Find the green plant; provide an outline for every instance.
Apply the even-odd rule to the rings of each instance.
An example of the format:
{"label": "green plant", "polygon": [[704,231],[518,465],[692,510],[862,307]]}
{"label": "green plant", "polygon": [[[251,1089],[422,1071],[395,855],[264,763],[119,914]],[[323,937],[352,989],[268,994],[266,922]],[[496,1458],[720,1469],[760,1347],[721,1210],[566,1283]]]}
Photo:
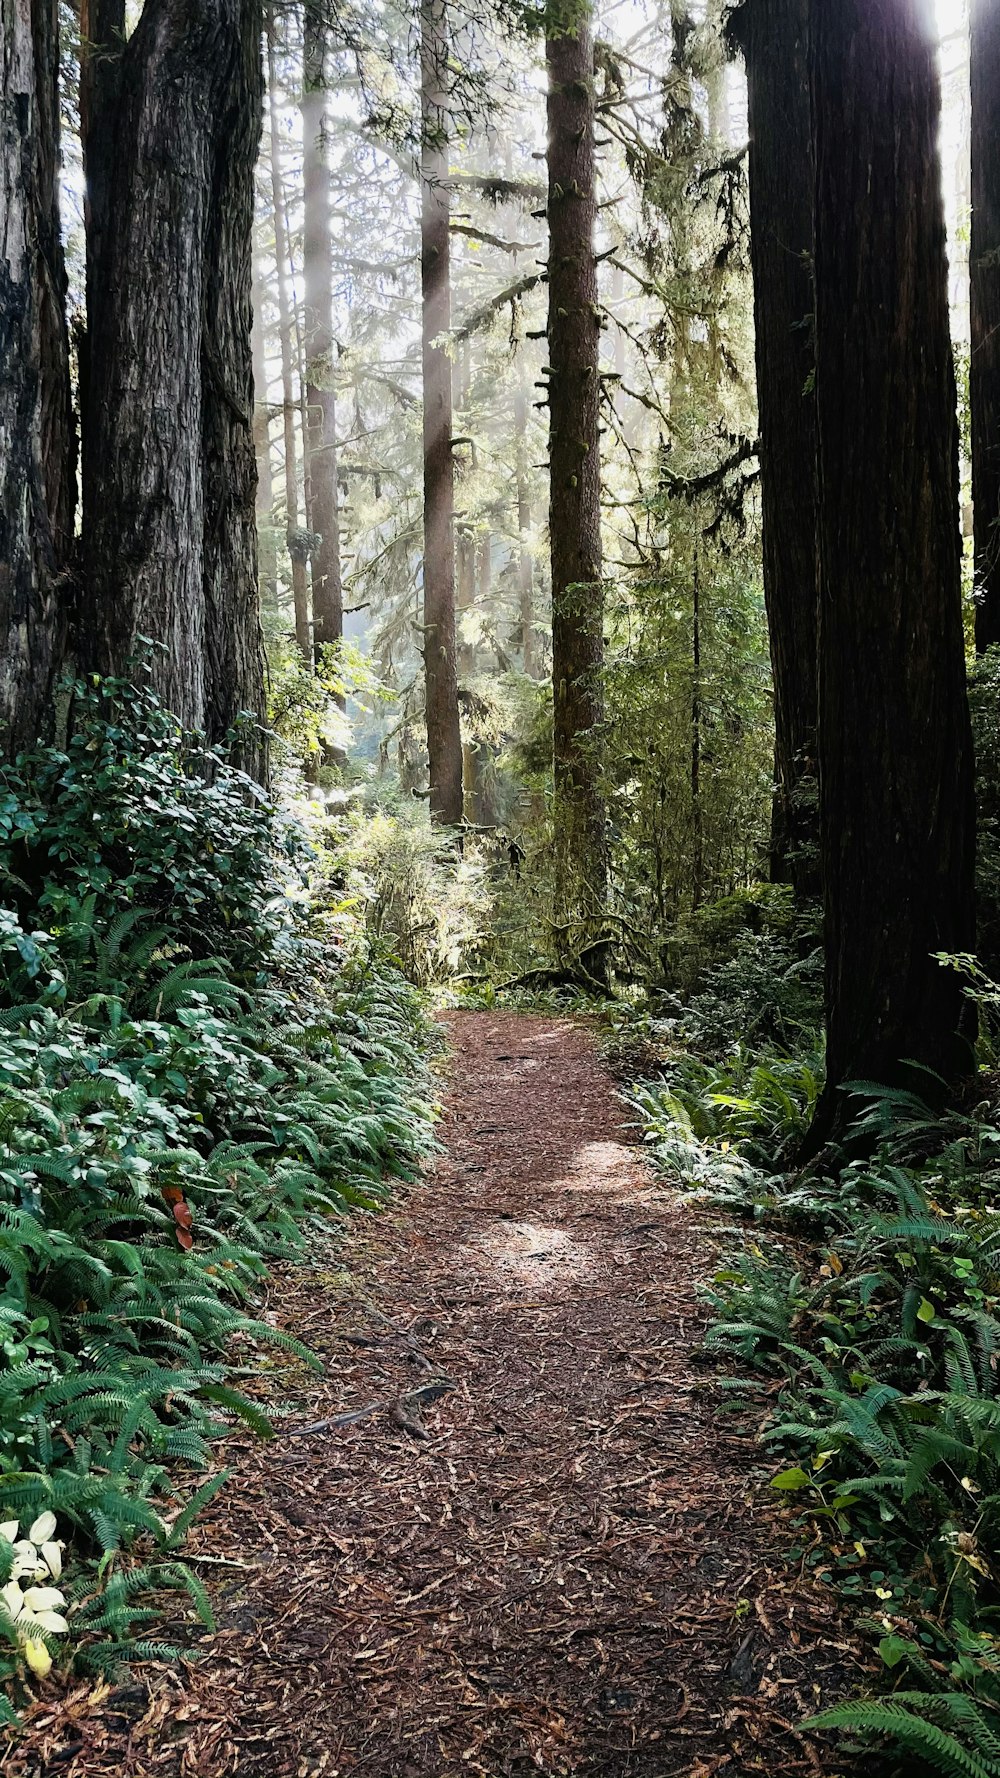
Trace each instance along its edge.
{"label": "green plant", "polygon": [[[229,1360],[244,1342],[278,1344],[297,1365],[314,1363],[306,1348],[252,1312],[269,1258],[300,1252],[318,1223],[381,1200],[390,1176],[410,1176],[433,1141],[425,1085],[429,1035],[416,994],[357,930],[314,920],[306,890],[310,840],[217,754],[210,759],[142,690],[96,683],[73,689],[78,712],[69,746],[26,754],[0,779],[0,865],[11,891],[0,925],[6,967],[0,999],[0,1511],[25,1522],[55,1513],[66,1530],[75,1572],[66,1612],[75,1648],[138,1649],[134,1626],[154,1621],[158,1607],[136,1601],[151,1586],[183,1584],[199,1605],[198,1585],[177,1563],[145,1563],[146,1580],[133,1581],[117,1552],[139,1539],[147,1550],[176,1550],[195,1512],[220,1483],[215,1477],[183,1505],[187,1475],[211,1468],[213,1441],[235,1415],[266,1437],[271,1429],[256,1403],[227,1381]],[[35,1642],[25,1603],[8,1627],[17,1650]],[[50,1656],[45,1639],[30,1662],[39,1674]]]}
{"label": "green plant", "polygon": [[[803,1533],[802,1561],[828,1577],[865,1612],[861,1624],[878,1643],[892,1697],[850,1701],[816,1719],[813,1727],[842,1729],[885,1751],[885,1769],[915,1773],[996,1775],[1000,1733],[1000,1576],[994,1564],[1000,1541],[1000,1413],[995,1382],[1000,1355],[1000,1215],[996,1210],[1000,1118],[990,1096],[970,1111],[936,1115],[914,1095],[856,1082],[857,1111],[852,1138],[867,1158],[796,1177],[776,1173],[793,1120],[771,1081],[774,1058],[740,1054],[714,1064],[672,1063],[669,1083],[632,1092],[655,1158],[746,1219],[743,1240],[720,1266],[707,1290],[713,1318],[705,1346],[740,1371],[722,1384],[745,1390],[748,1367],[772,1379],[765,1438],[777,1461],[773,1485],[796,1504]],[[782,1089],[804,1062],[818,1082],[817,1064],[804,1058],[776,1070]],[[974,968],[969,979],[977,1000],[993,992]],[[790,1105],[807,1113],[809,1094]]]}

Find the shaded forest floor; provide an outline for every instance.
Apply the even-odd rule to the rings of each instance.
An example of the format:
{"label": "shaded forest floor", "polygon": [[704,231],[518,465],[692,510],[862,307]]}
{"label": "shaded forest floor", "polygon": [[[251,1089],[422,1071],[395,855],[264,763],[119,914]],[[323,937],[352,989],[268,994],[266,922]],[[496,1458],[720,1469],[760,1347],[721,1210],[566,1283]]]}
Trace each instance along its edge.
{"label": "shaded forest floor", "polygon": [[[27,1735],[3,1765],[10,1778],[192,1775],[196,1778],[528,1778],[698,1778],[835,1774],[845,1767],[797,1732],[795,1723],[857,1680],[856,1654],[828,1593],[787,1560],[794,1533],[767,1488],[746,1407],[731,1413],[692,1354],[703,1320],[696,1287],[712,1267],[711,1235],[630,1147],[625,1111],[586,1031],[565,1020],[473,1012],[448,1019],[453,1049],[441,1159],[429,1177],[337,1244],[317,1249],[315,1269],[291,1268],[273,1284],[269,1311],[328,1361],[323,1379],[278,1369],[257,1374],[253,1392],[287,1417],[267,1446],[235,1433],[226,1444],[234,1480],[200,1523],[193,1558],[217,1605],[218,1629],[193,1666],[155,1668],[117,1692],[85,1685],[32,1711]],[[363,1419],[294,1436],[289,1431],[378,1403]]]}

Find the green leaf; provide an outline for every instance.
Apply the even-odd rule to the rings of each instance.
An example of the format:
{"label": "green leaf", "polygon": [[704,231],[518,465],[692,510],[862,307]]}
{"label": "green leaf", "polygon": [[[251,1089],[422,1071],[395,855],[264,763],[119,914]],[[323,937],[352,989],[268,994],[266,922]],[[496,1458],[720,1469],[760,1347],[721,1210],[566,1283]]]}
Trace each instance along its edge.
{"label": "green leaf", "polygon": [[783,1490],[792,1491],[811,1485],[812,1479],[802,1468],[792,1467],[780,1473],[771,1480],[771,1486]]}
{"label": "green leaf", "polygon": [[897,1635],[891,1634],[882,1638],[878,1645],[881,1657],[886,1666],[891,1669],[896,1667],[910,1653],[910,1644],[903,1638]]}
{"label": "green leaf", "polygon": [[922,1297],[916,1312],[917,1319],[925,1323],[930,1323],[934,1321],[936,1316],[936,1311],[932,1302],[925,1297]]}

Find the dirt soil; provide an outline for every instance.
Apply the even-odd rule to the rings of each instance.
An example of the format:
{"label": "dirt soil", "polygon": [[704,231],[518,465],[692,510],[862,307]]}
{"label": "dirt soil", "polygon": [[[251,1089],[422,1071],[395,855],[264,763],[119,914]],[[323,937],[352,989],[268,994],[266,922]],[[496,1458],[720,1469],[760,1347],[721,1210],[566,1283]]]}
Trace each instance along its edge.
{"label": "dirt soil", "polygon": [[[443,1158],[388,1214],[356,1221],[347,1237],[274,1280],[267,1312],[324,1356],[322,1378],[263,1356],[250,1388],[283,1419],[266,1446],[239,1432],[226,1442],[234,1479],[200,1523],[190,1558],[212,1591],[219,1625],[192,1665],[148,1667],[119,1689],[87,1685],[41,1698],[2,1766],[8,1777],[320,1778],[704,1778],[843,1774],[844,1764],[795,1725],[858,1680],[858,1656],[827,1592],[787,1560],[795,1532],[767,1487],[749,1413],[730,1411],[695,1349],[705,1319],[696,1288],[713,1267],[712,1233],[645,1165],[590,1032],[566,1020],[490,1012],[453,1015]],[[339,1426],[320,1423],[376,1404],[375,1410]]]}

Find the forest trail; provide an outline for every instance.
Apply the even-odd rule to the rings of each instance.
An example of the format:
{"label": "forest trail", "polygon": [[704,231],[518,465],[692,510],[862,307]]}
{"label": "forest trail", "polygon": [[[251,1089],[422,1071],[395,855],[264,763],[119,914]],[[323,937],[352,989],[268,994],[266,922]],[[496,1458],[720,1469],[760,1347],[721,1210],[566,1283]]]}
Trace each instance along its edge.
{"label": "forest trail", "polygon": [[[791,1532],[759,1481],[762,1461],[744,1417],[730,1418],[691,1352],[704,1318],[695,1290],[712,1266],[711,1237],[631,1147],[626,1112],[586,1030],[565,1020],[491,1012],[453,1014],[443,1156],[430,1175],[373,1224],[358,1223],[321,1275],[291,1268],[273,1287],[270,1311],[329,1359],[323,1379],[259,1380],[263,1400],[280,1393],[290,1416],[268,1446],[235,1434],[227,1443],[234,1480],[202,1522],[194,1560],[211,1584],[220,1624],[197,1666],[162,1670],[98,1703],[84,1686],[57,1707],[40,1707],[10,1774],[186,1774],[201,1778],[529,1778],[698,1778],[834,1774],[834,1764],[793,1726],[857,1675],[829,1594],[786,1564]],[[345,1427],[293,1438],[286,1430],[376,1402],[380,1410]],[[455,1387],[418,1406],[410,1392],[446,1379]]]}

